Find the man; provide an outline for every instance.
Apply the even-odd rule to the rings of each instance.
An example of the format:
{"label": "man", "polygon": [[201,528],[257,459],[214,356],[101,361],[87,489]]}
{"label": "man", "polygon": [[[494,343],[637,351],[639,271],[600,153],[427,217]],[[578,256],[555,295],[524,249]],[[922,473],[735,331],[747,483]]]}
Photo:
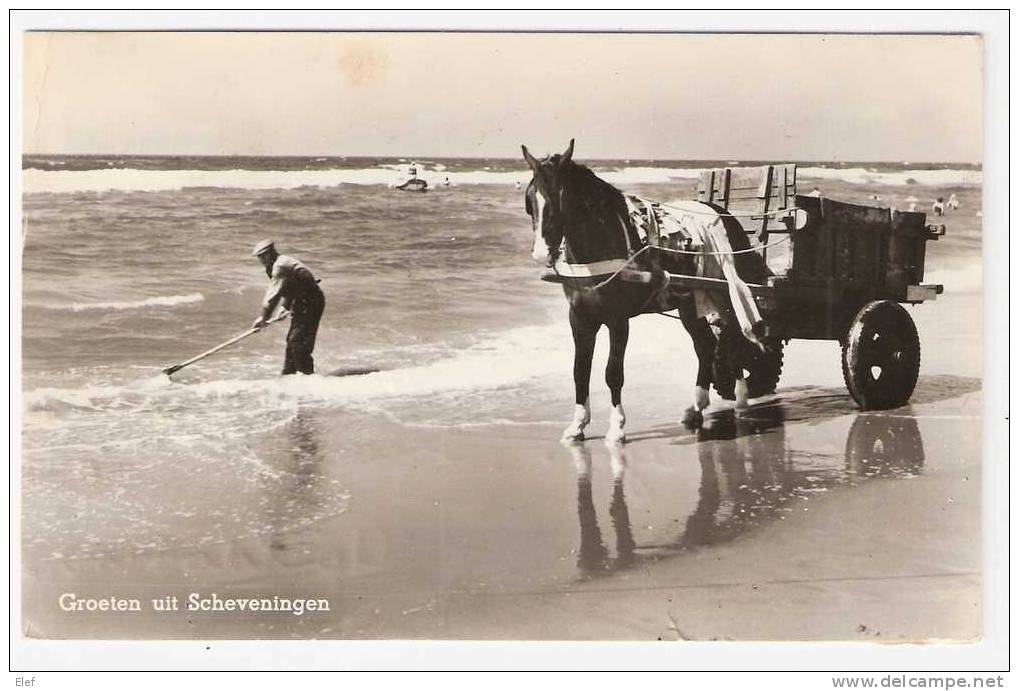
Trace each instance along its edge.
{"label": "man", "polygon": [[271,240],[265,240],[257,244],[252,254],[261,261],[270,279],[270,285],[263,300],[261,314],[253,324],[253,328],[264,328],[279,303],[290,312],[291,325],[287,335],[283,375],[297,373],[312,374],[314,370],[313,352],[319,323],[324,309],[325,299],[316,279],[307,267],[293,257],[279,254]]}

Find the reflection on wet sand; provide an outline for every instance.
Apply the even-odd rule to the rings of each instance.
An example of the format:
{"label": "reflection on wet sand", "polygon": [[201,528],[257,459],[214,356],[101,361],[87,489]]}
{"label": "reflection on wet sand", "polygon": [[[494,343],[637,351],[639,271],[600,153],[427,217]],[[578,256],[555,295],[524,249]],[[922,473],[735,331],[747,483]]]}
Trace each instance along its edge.
{"label": "reflection on wet sand", "polygon": [[709,417],[687,444],[678,445],[676,463],[689,462],[690,446],[694,446],[700,467],[700,481],[695,508],[677,521],[684,526],[674,538],[656,542],[634,542],[623,480],[628,465],[639,464],[639,451],[616,444],[606,444],[613,479],[609,510],[615,534],[615,558],[611,557],[600,530],[592,485],[592,448],[582,442],[566,444],[577,475],[577,500],[580,535],[577,565],[584,578],[624,569],[642,560],[662,558],[675,553],[728,541],[767,521],[783,519],[792,501],[841,485],[875,477],[890,478],[912,477],[922,472],[925,456],[919,426],[907,409],[894,416],[858,414],[848,432],[843,457],[797,451],[786,436],[786,412],[784,405],[773,403],[753,407],[747,415],[737,416],[728,411]]}
{"label": "reflection on wet sand", "polygon": [[287,556],[279,553],[276,560],[289,564],[295,557],[300,561],[311,554],[307,541],[301,539],[301,532],[280,520],[287,514],[316,516],[323,497],[316,496],[316,487],[322,478],[324,464],[320,448],[320,433],[317,427],[317,420],[300,410],[286,428],[284,438],[289,444],[289,449],[281,457],[281,466],[279,470],[285,478],[283,482],[275,483],[272,494],[267,497],[268,524],[270,528],[269,546],[276,553],[290,552]]}
{"label": "reflection on wet sand", "polygon": [[567,444],[577,475],[577,500],[581,534],[577,563],[579,569],[585,574],[607,569],[611,570],[627,566],[632,562],[635,544],[632,534],[627,506],[624,494],[623,481],[627,462],[623,446],[619,444],[609,444],[613,482],[613,488],[609,511],[616,538],[616,559],[609,561],[608,551],[603,542],[592,494],[591,476],[592,458],[590,449],[581,442]]}
{"label": "reflection on wet sand", "polygon": [[847,473],[867,477],[908,477],[922,472],[925,458],[922,439],[916,420],[911,417],[888,417],[876,415],[859,415],[854,422],[847,439],[845,456]]}

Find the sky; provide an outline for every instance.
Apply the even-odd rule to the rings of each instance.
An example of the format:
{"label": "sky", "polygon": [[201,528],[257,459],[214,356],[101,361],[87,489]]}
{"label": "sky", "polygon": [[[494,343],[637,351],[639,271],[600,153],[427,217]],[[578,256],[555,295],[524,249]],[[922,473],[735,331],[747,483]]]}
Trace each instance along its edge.
{"label": "sky", "polygon": [[537,153],[560,151],[575,136],[578,158],[980,162],[982,99],[981,38],[974,36],[651,34],[134,33],[24,33],[23,42],[22,133],[25,153],[169,154],[463,157],[517,157],[522,143]]}

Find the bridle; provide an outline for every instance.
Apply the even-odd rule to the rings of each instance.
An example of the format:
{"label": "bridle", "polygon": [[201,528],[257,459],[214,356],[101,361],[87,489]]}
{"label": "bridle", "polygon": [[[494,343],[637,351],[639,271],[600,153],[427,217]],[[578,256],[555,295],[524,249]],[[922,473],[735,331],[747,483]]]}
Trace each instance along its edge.
{"label": "bridle", "polygon": [[[558,184],[556,193],[549,195],[541,194],[545,199],[545,206],[541,221],[543,226],[551,227],[561,240],[553,247],[548,241],[544,228],[538,229],[547,248],[549,261],[548,268],[552,269],[558,275],[556,264],[566,248],[565,221],[562,212],[565,190],[565,185]],[[535,218],[532,196],[538,194],[538,186],[536,182],[539,173],[535,173],[525,192],[525,210],[532,220],[532,232],[534,228]],[[542,162],[543,166],[551,161],[551,157]],[[553,180],[555,180],[554,174],[550,174]]]}

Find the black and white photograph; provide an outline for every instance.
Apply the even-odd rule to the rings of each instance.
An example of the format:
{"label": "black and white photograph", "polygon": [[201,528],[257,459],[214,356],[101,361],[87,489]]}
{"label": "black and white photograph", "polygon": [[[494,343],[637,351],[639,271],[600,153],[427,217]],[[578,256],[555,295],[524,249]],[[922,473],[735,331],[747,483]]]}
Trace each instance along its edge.
{"label": "black and white photograph", "polygon": [[985,126],[986,37],[975,31],[627,31],[344,30],[323,23],[321,30],[23,28],[12,138],[12,314],[17,313],[12,409],[13,634],[26,646],[57,642],[428,641],[853,644],[858,651],[977,645],[987,636],[986,563],[990,535],[984,496],[987,464],[1008,466],[1007,452],[985,455],[985,380],[1007,363],[986,361],[985,326],[985,247],[1009,230],[986,222]]}

